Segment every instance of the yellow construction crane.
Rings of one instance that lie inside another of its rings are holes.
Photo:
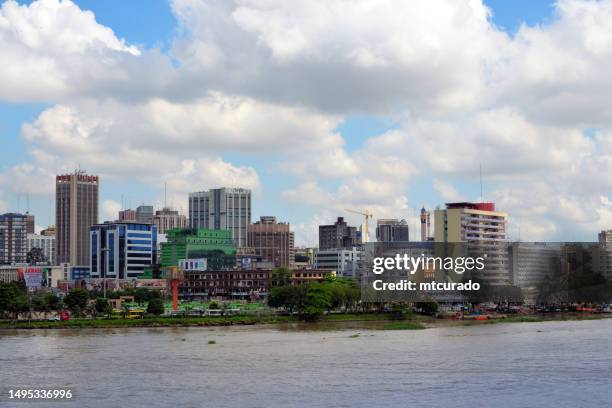
[[[362,233],[362,243],[365,243],[369,241],[369,237],[368,233],[369,229],[369,220],[374,217],[373,216],[373,212],[372,214],[369,210],[360,211],[351,209],[345,209],[345,212],[346,211],[361,215],[365,217],[365,229]]]

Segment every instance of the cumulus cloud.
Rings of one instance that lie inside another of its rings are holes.
[[[248,159],[293,181],[295,186],[280,195],[287,202],[307,201],[322,216],[333,218],[345,208],[369,209],[381,217],[413,217],[411,207],[423,201],[409,190],[419,177],[435,180],[430,188],[446,201],[471,197],[454,181],[477,180],[479,165],[484,168],[488,194],[511,216],[513,226],[525,239],[593,235],[595,230],[611,226],[610,197],[612,162],[612,80],[612,1],[558,0],[554,19],[543,25],[523,26],[511,37],[492,24],[489,11],[479,0],[411,2],[398,0],[318,1],[243,0],[227,1],[172,0],[172,7],[181,27],[169,53],[134,47],[97,22],[94,15],[69,1],[41,0],[25,6],[9,0],[0,7],[0,58],[2,62],[0,100],[51,101],[51,105],[21,130],[32,160],[8,168],[0,177],[2,188],[35,194],[47,194],[49,174],[76,168],[80,162],[109,179],[129,177],[159,187],[163,181],[181,203],[192,189],[237,184],[260,191],[259,168],[248,164]],[[347,140],[336,129],[352,113],[389,116],[400,122],[396,129],[369,137],[359,146]],[[237,164],[225,157],[231,154],[246,157],[247,164]],[[300,228],[306,233],[313,226],[303,221]]]
[[[113,200],[108,199],[103,201],[102,206],[102,220],[118,220],[118,212],[122,209],[122,205],[118,202]]]
[[[119,78],[124,71],[123,64],[126,58],[134,58],[141,54],[140,50],[121,39],[117,38],[111,29],[97,23],[92,12],[82,10],[71,1],[49,0],[36,1],[28,5],[20,5],[15,0],[4,1],[0,8],[0,58],[3,62],[3,68],[0,72],[0,81],[3,85],[0,90],[0,98],[13,101],[32,100],[36,101],[56,99],[79,93],[84,89],[96,88],[100,81],[105,81],[114,77]]]

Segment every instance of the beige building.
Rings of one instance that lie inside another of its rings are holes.
[[[436,242],[453,243],[463,243],[454,248],[459,251],[464,251],[464,254],[454,254],[454,256],[486,256],[485,269],[481,277],[493,285],[511,285],[509,262],[508,243],[506,235],[506,220],[508,215],[504,212],[496,211],[494,203],[473,203],[463,202],[446,204],[446,209],[436,209],[434,213],[434,237]]]
[[[90,238],[89,227],[98,223],[98,209],[99,181],[98,176],[88,175],[81,171],[77,171],[73,174],[57,175],[56,180],[56,248],[57,252],[56,263],[69,263],[73,265],[88,265],[90,254]]]
[[[158,234],[165,234],[167,230],[174,229],[186,229],[188,224],[186,216],[182,215],[178,211],[168,208],[164,208],[155,212],[154,223],[157,227]]]

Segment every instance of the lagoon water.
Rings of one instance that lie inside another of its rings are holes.
[[[440,407],[598,407],[612,406],[612,319],[595,321],[576,321],[447,327],[413,331],[386,331],[355,329],[335,330],[306,330],[302,327],[270,326],[214,328],[156,328],[8,331],[0,332],[0,407],[85,407],[370,407],[393,406]],[[71,388],[74,394],[73,401],[28,403],[7,400],[9,388]]]

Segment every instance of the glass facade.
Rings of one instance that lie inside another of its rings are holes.
[[[145,270],[154,265],[157,257],[157,228],[151,224],[127,222],[108,223],[91,226],[91,274],[92,279],[105,277],[123,279],[133,279],[143,274]]]

